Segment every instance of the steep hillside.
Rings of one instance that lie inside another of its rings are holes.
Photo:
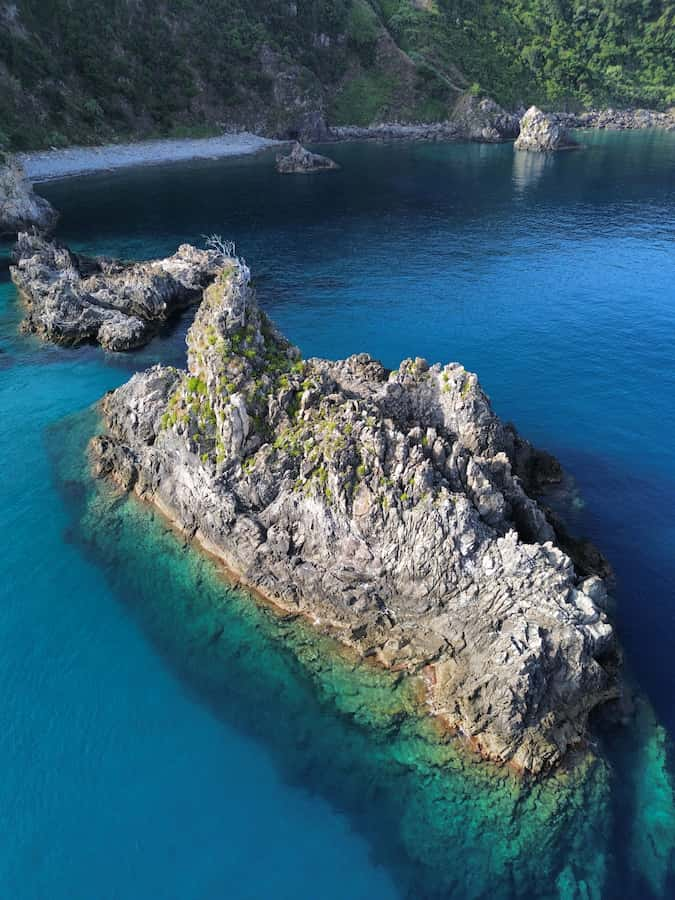
[[[487,92],[506,105],[535,102],[555,107],[601,104],[665,106],[675,102],[675,3],[659,0],[329,0],[29,0],[0,1],[0,146],[20,148],[96,142],[134,135],[197,133],[225,125],[244,126],[271,134],[320,133],[320,122],[362,124],[389,119],[432,121],[446,118],[461,91]]]

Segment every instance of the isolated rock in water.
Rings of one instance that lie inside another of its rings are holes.
[[[23,231],[35,229],[42,232],[49,232],[55,227],[58,220],[58,214],[47,200],[34,193],[33,188],[22,167],[15,157],[0,153],[0,236],[13,236]]]
[[[327,157],[313,153],[304,148],[300,143],[295,142],[290,153],[286,156],[277,156],[277,169],[281,174],[298,173],[310,173],[331,170],[335,170],[339,168],[338,164]]]
[[[562,476],[554,458],[536,450],[494,414],[475,377],[458,364],[429,366],[423,359],[407,360],[393,373],[364,353],[338,362],[302,358],[258,308],[245,265],[233,258],[206,292],[188,336],[188,371],[158,366],[134,377],[101,403],[106,432],[91,443],[94,470],[151,501],[249,585],[285,609],[303,615],[364,655],[422,679],[429,709],[461,733],[485,756],[535,773],[554,765],[586,737],[588,713],[617,693],[618,649],[604,610],[607,595],[601,578],[579,577],[533,493]]]
[[[482,142],[499,142],[515,138],[519,131],[519,121],[517,116],[508,113],[491,98],[479,98],[471,94],[464,94],[457,103],[453,112],[452,119],[458,127],[461,135],[470,140]]]
[[[157,261],[128,263],[80,256],[63,247],[37,236],[24,233],[19,235],[15,253],[16,263],[9,270],[28,310],[22,328],[57,343],[74,344],[93,341],[110,350],[126,350],[143,345],[176,313],[201,299],[202,289],[212,281],[222,265],[222,256],[217,250],[199,250],[183,244],[173,256]]]
[[[567,149],[578,145],[570,139],[562,126],[557,122],[555,118],[544,113],[534,105],[525,112],[520,122],[520,133],[515,143],[515,148],[519,150],[535,151],[540,152]]]

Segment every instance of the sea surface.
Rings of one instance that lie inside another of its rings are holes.
[[[518,153],[509,145],[339,145],[328,150],[343,168],[317,177],[277,176],[271,155],[121,171],[40,186],[62,215],[57,237],[79,251],[135,258],[156,256],[214,233],[233,240],[252,269],[261,305],[305,354],[335,358],[365,350],[393,368],[407,355],[461,363],[478,374],[497,411],[532,441],[556,454],[576,481],[578,495],[569,525],[599,544],[616,570],[615,617],[630,674],[643,698],[629,730],[598,729],[599,760],[545,788],[524,786],[436,741],[395,678],[360,667],[299,623],[288,623],[224,585],[215,569],[135,501],[121,502],[88,479],[83,448],[97,426],[93,403],[136,371],[158,361],[183,365],[190,312],[144,349],[125,355],[50,347],[18,332],[21,312],[7,272],[9,246],[0,246],[0,524],[3,552],[0,586],[0,682],[4,707],[0,735],[0,897],[16,900],[107,900],[111,898],[349,900],[675,897],[673,772],[675,724],[675,134],[583,132],[584,149],[551,157]]]

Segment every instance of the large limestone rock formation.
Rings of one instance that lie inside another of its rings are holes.
[[[0,150],[0,237],[12,237],[23,231],[35,229],[42,232],[49,232],[56,226],[58,214],[47,200],[34,193],[32,185],[28,180],[22,167],[15,157],[4,155]]]
[[[524,113],[520,123],[520,133],[515,143],[515,149],[539,152],[567,149],[577,146],[568,136],[565,130],[555,118],[544,113],[534,105]]]
[[[606,591],[602,579],[576,572],[535,494],[562,474],[555,459],[535,449],[495,415],[476,378],[457,363],[430,366],[422,359],[407,359],[392,373],[365,353],[339,361],[301,358],[257,306],[245,265],[231,258],[206,292],[188,337],[188,371],[158,366],[137,375],[101,403],[106,432],[91,443],[95,471],[152,502],[246,583],[288,611],[300,613],[365,656],[420,679],[429,709],[485,756],[535,773],[554,765],[586,738],[588,714],[617,693],[617,642],[605,612]]]
[[[92,259],[72,253],[67,249],[37,236],[20,233],[15,253],[16,264],[9,270],[28,311],[22,329],[54,342],[66,344],[97,343],[109,350],[126,350],[144,345],[175,314],[201,299],[203,289],[217,274],[221,257],[217,250],[199,250],[183,244],[173,256],[157,261],[128,263],[100,258]]]

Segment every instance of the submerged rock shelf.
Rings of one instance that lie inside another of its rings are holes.
[[[618,647],[605,611],[606,589],[598,575],[578,574],[543,506],[534,498],[548,483],[561,477],[560,466],[498,419],[474,376],[457,364],[429,366],[424,360],[407,360],[393,373],[365,354],[337,362],[301,358],[258,307],[245,264],[229,257],[205,293],[188,338],[188,371],[158,366],[135,376],[102,402],[105,432],[91,443],[95,470],[150,501],[247,584],[285,610],[300,614],[365,657],[413,678],[422,687],[428,709],[445,728],[463,735],[483,757],[535,774],[554,767],[587,741],[589,712],[620,695]]]

